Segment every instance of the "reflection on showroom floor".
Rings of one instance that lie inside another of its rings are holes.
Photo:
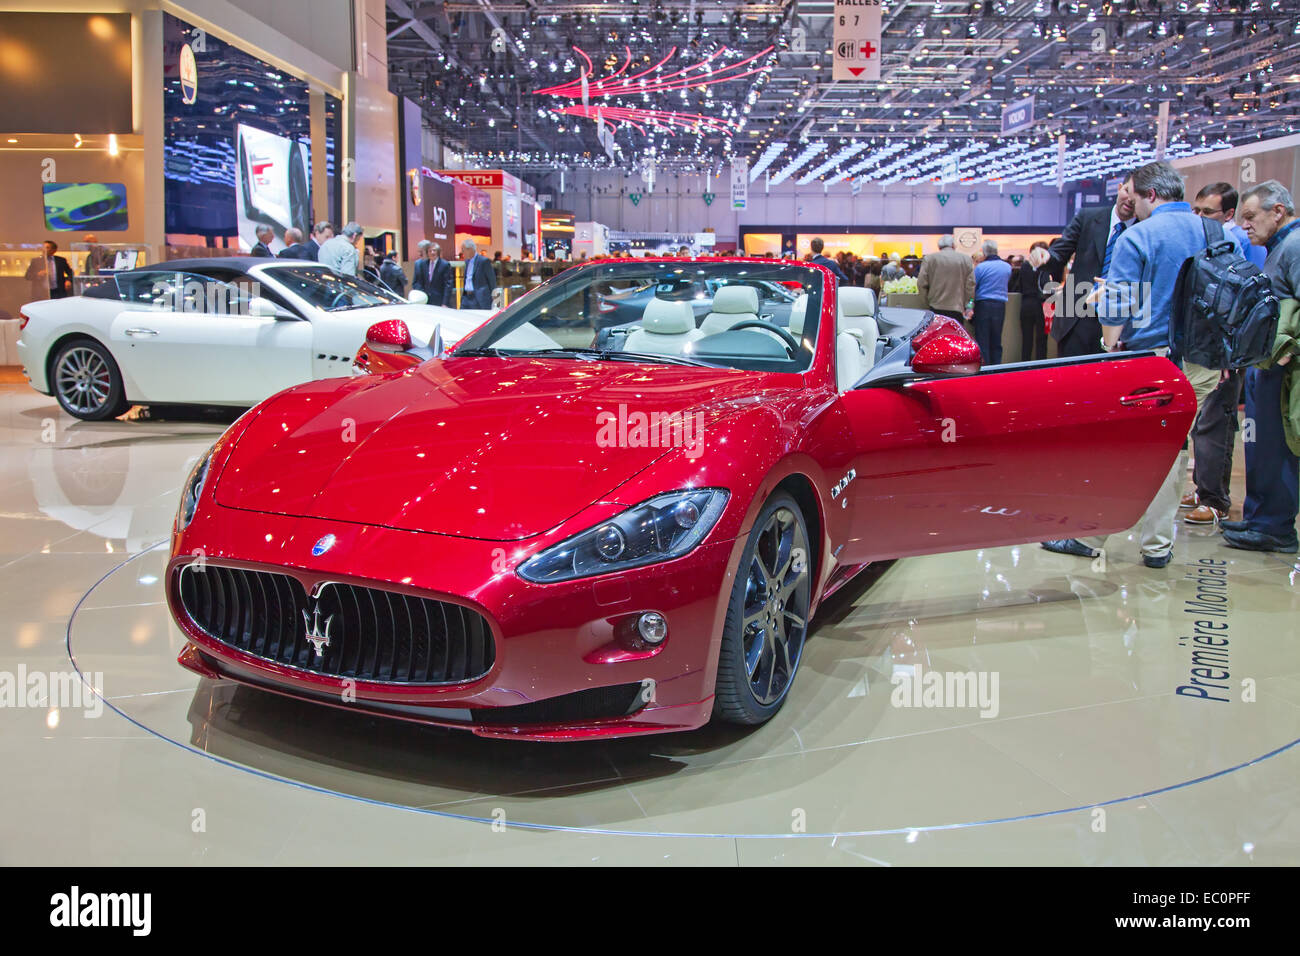
[[[511,743],[364,717],[194,677],[174,663],[182,640],[165,613],[159,579],[178,491],[189,466],[229,420],[193,413],[103,424],[75,423],[23,386],[0,385],[0,520],[4,528],[0,593],[8,623],[0,632],[0,673],[68,671],[68,646],[83,673],[101,673],[111,710],[54,712],[45,707],[0,707],[0,762],[17,769],[0,800],[0,862],[709,862],[1271,864],[1300,862],[1300,646],[1294,626],[1300,570],[1284,557],[1227,550],[1209,531],[1180,527],[1174,563],[1160,572],[1142,568],[1135,540],[1120,540],[1105,569],[1027,546],[905,560],[875,569],[820,614],[791,700],[771,725],[749,732],[713,727],[689,734],[576,745]],[[1203,557],[1227,562],[1233,698],[1253,679],[1255,701],[1215,702],[1174,695],[1190,678],[1190,566]],[[979,706],[928,706],[934,699],[900,691],[919,672],[995,675],[997,693]]]

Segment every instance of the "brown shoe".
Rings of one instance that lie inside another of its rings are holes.
[[[1199,503],[1197,493],[1193,490],[1182,497],[1179,504],[1179,508],[1184,509],[1196,508]]]
[[[1184,516],[1185,523],[1196,525],[1215,525],[1219,520],[1228,517],[1228,512],[1219,510],[1207,505],[1201,504]]]

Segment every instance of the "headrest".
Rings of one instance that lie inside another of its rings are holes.
[[[689,302],[676,302],[653,298],[647,305],[643,314],[642,329],[657,334],[679,334],[692,331],[696,328],[694,312]]]
[[[714,295],[711,309],[712,313],[739,314],[756,314],[758,310],[758,296],[757,291],[753,286],[739,285],[726,285],[719,288]]]
[[[805,322],[808,299],[807,293],[800,293],[794,300],[791,307],[789,326],[789,332],[797,338],[802,336]]]
[[[840,316],[861,316],[874,317],[876,309],[876,303],[874,291],[870,289],[859,287],[843,286],[838,289],[838,304]]]

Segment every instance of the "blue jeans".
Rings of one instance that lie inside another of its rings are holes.
[[[1002,363],[1002,335],[1006,309],[1006,300],[983,299],[974,301],[973,318],[975,338],[981,352],[983,365],[996,365]]]
[[[1296,540],[1296,519],[1300,504],[1300,470],[1297,458],[1288,448],[1283,427],[1280,402],[1283,381],[1290,370],[1285,367],[1263,370],[1252,368],[1247,371],[1245,390],[1245,414],[1248,428],[1253,422],[1254,429],[1253,440],[1244,442],[1245,452],[1247,490],[1242,517],[1250,529],[1290,542]]]

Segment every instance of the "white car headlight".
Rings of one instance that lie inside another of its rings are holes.
[[[177,530],[184,530],[193,519],[205,485],[211,459],[216,446],[215,445],[204,453],[191,471],[184,485],[177,516]]]
[[[722,489],[690,489],[658,495],[532,557],[517,569],[521,577],[536,583],[552,583],[629,569],[681,557],[695,547],[711,529],[721,515],[730,493]]]

